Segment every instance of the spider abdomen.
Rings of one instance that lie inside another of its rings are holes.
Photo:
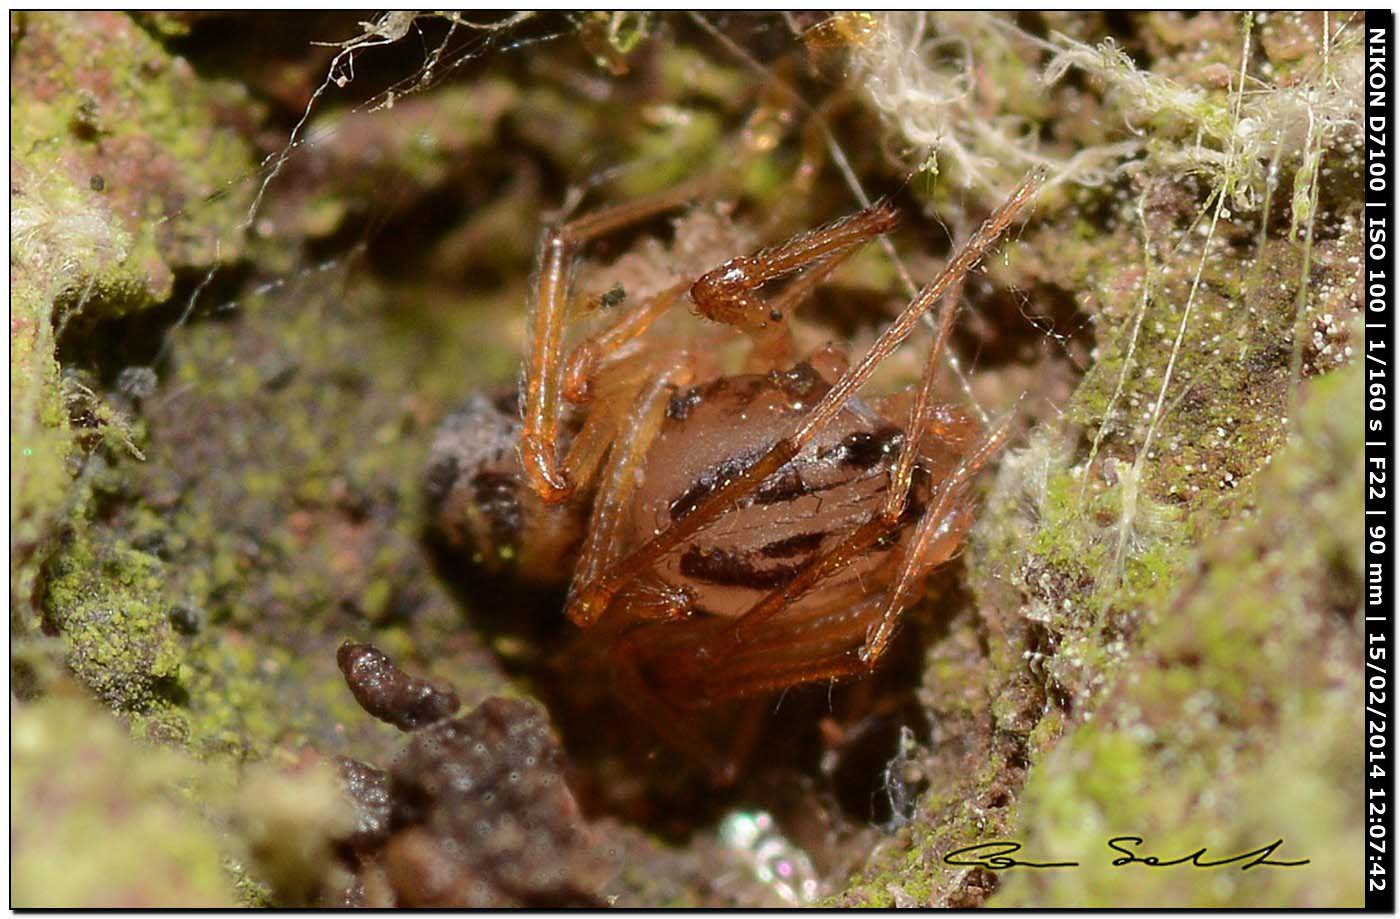
[[[845,535],[880,512],[888,490],[889,474],[904,442],[903,431],[854,399],[823,434],[720,518],[697,533],[684,547],[657,562],[652,578],[689,594],[699,610],[715,616],[738,617],[764,594],[781,587]],[[775,441],[785,435],[830,385],[809,364],[800,364],[787,372],[726,376],[678,394],[648,457],[633,505],[627,548],[641,543],[687,515],[701,500],[739,474]],[[834,597],[849,593],[853,601],[887,578],[886,565],[897,540],[869,550],[827,581],[810,601],[829,606]],[[800,616],[801,602],[789,612]]]

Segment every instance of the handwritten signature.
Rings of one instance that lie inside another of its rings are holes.
[[[1207,859],[1208,848],[1204,847],[1175,858],[1165,859],[1153,854],[1138,854],[1145,841],[1142,837],[1127,835],[1113,837],[1107,841],[1107,848],[1120,854],[1110,863],[1116,867],[1138,864],[1154,867],[1169,867],[1186,865],[1197,868],[1212,868],[1239,863],[1242,871],[1260,866],[1279,867],[1296,867],[1308,864],[1310,859],[1290,861],[1274,860],[1270,858],[1284,842],[1282,838],[1253,850],[1214,860]],[[1040,869],[1078,867],[1080,862],[1032,861],[1010,857],[1022,849],[1021,843],[1010,841],[995,841],[963,847],[948,853],[943,859],[948,865],[981,867],[993,870],[1003,870],[1019,867]]]

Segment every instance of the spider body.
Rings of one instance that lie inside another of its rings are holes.
[[[594,214],[546,231],[519,415],[479,399],[459,426],[466,434],[437,449],[429,483],[442,507],[456,508],[457,536],[491,564],[508,557],[523,577],[569,582],[568,618],[603,638],[617,694],[662,736],[700,757],[720,781],[732,778],[739,753],[706,742],[684,713],[730,699],[757,696],[803,683],[858,677],[873,669],[928,573],[958,551],[972,522],[969,483],[1006,440],[1005,424],[987,432],[964,411],[932,400],[932,382],[947,342],[962,278],[1033,197],[1039,179],[1031,175],[855,364],[836,346],[798,356],[790,326],[792,312],[815,286],[861,245],[896,225],[896,213],[884,203],[690,277],[621,310],[608,327],[566,349],[570,262],[585,241],[689,201],[693,188]],[[947,293],[918,389],[863,400],[857,389]],[[718,360],[718,337],[738,330],[752,342],[743,373],[726,373]],[[664,318],[683,302],[708,321],[689,336],[659,334]],[[768,296],[764,285],[790,277],[786,287]]]
[[[687,596],[695,612],[736,620],[770,591],[783,586],[843,536],[880,511],[904,437],[903,427],[880,413],[883,402],[855,399],[802,451],[735,504],[729,512],[691,537],[683,548],[658,560],[641,584],[654,583]],[[826,393],[845,368],[844,354],[831,347],[788,369],[718,378],[676,393],[645,462],[646,475],[633,496],[623,551],[637,548],[689,514],[705,497],[756,459]],[[784,614],[799,620],[817,615],[822,607],[853,604],[889,579],[889,562],[897,542],[927,503],[930,472],[920,467],[898,532],[822,582],[821,588],[794,600]],[[930,466],[947,467],[961,444],[930,445],[925,454]]]

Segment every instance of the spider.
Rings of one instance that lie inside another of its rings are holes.
[[[883,201],[830,224],[741,256],[626,305],[615,288],[603,297],[610,323],[568,348],[564,328],[577,310],[571,276],[575,259],[588,242],[683,206],[702,193],[697,182],[546,227],[541,237],[528,343],[518,408],[477,399],[457,421],[456,448],[435,447],[429,490],[461,520],[454,537],[490,566],[506,561],[524,579],[569,581],[565,613],[576,626],[602,636],[615,691],[622,701],[669,743],[699,758],[719,784],[731,781],[744,754],[705,739],[689,715],[720,702],[770,694],[796,685],[861,677],[875,668],[929,573],[958,552],[973,521],[969,484],[1008,439],[1010,417],[986,430],[963,409],[934,401],[933,384],[950,336],[963,278],[1030,205],[1043,180],[1032,172],[853,364],[838,346],[797,354],[791,314],[816,286],[864,244],[898,225],[897,211]],[[941,299],[943,303],[918,387],[891,395],[861,398],[859,389]],[[726,374],[718,356],[736,331],[750,340],[742,372]],[[684,303],[706,320],[666,333]],[[792,280],[772,294],[763,287],[784,277]]]

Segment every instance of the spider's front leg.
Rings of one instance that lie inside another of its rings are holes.
[[[564,335],[569,298],[570,277],[579,248],[588,241],[679,206],[705,193],[715,183],[712,177],[702,177],[647,199],[617,205],[544,230],[537,254],[538,275],[534,297],[524,387],[521,456],[528,485],[546,503],[554,504],[568,500],[580,484],[570,478],[558,455],[564,392]],[[618,335],[623,339],[640,333],[654,317],[647,303],[628,317],[635,320]],[[580,357],[581,375],[597,369]],[[577,377],[572,386],[575,395],[586,395],[586,383],[581,394]],[[660,305],[664,308],[674,302],[674,296]]]
[[[791,361],[794,349],[790,321],[791,311],[832,271],[872,239],[895,228],[900,217],[888,201],[881,201],[852,215],[822,227],[798,234],[783,243],[732,259],[701,276],[689,291],[698,312],[710,319],[733,326],[751,337],[754,346],[749,361],[751,371],[781,368]],[[804,269],[809,269],[774,298],[765,298],[759,290],[764,284]]]

